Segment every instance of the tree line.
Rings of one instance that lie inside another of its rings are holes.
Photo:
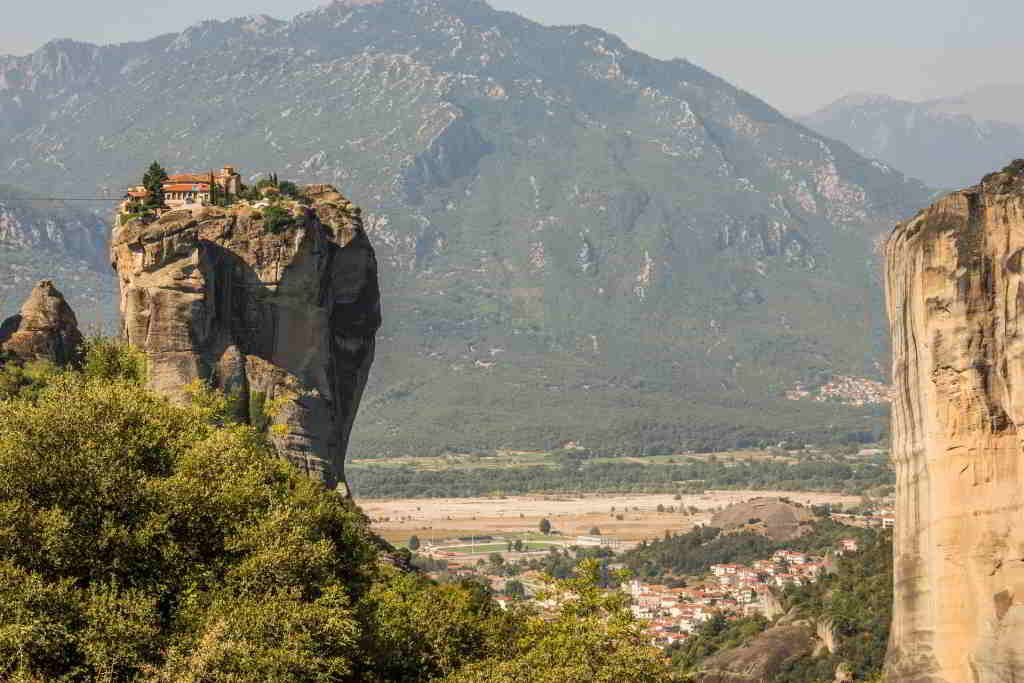
[[[886,462],[809,461],[796,463],[764,461],[733,463],[692,460],[677,464],[646,464],[631,462],[570,462],[554,467],[537,466],[496,468],[425,470],[406,465],[396,466],[363,465],[349,468],[349,481],[356,496],[367,498],[405,498],[468,497],[567,492],[605,493],[688,493],[727,489],[812,491],[830,491],[859,494],[876,487],[895,484],[894,473]]]

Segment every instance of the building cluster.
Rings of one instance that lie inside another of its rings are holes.
[[[896,522],[895,512],[891,509],[880,509],[871,514],[854,514],[832,513],[831,518],[838,523],[861,528],[894,529]]]
[[[210,204],[213,200],[214,190],[228,201],[235,198],[241,193],[243,185],[241,176],[233,166],[225,166],[218,171],[211,171],[203,173],[189,173],[170,175],[162,185],[164,203],[169,210],[176,210],[196,208]],[[128,213],[132,204],[146,201],[151,193],[145,186],[135,186],[129,188],[120,207],[121,213]]]
[[[798,384],[785,395],[788,400],[796,401],[806,399],[812,399],[819,402],[833,401],[852,406],[859,406],[892,403],[893,391],[892,386],[873,380],[850,376],[837,376],[831,381],[824,385],[813,390],[802,384]]]
[[[719,613],[730,619],[759,614],[771,617],[778,607],[772,591],[816,582],[825,571],[825,559],[792,550],[778,550],[770,558],[754,561],[751,565],[733,564],[713,565],[704,584],[696,587],[674,588],[634,580],[623,586],[631,598],[633,615],[648,622],[645,632],[654,645],[666,646],[684,641],[697,631],[702,623]],[[834,550],[837,555],[856,553],[859,549],[856,539],[842,539]]]

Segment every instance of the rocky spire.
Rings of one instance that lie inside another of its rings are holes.
[[[69,364],[77,359],[83,339],[78,327],[76,316],[58,289],[48,279],[38,283],[22,307],[20,313],[5,320],[0,327],[0,355],[8,356],[22,362],[45,360],[61,366]]]
[[[888,310],[894,350],[893,457],[897,473],[897,523],[895,535],[895,601],[887,680],[902,683],[948,682],[1005,683],[1024,679],[1024,161],[1019,161],[974,187],[948,195],[896,229],[886,245]]]
[[[330,186],[307,186],[300,201],[285,200],[273,207],[257,208],[245,203],[233,207],[171,212],[154,221],[133,220],[113,230],[111,259],[120,279],[122,328],[126,341],[146,353],[149,387],[172,397],[182,397],[186,386],[200,378],[236,398],[242,415],[267,433],[281,455],[311,476],[344,490],[344,462],[349,436],[374,356],[375,335],[381,321],[376,257],[362,226],[361,211]]]

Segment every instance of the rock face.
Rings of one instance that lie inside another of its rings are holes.
[[[757,532],[777,541],[795,539],[809,532],[815,515],[808,509],[776,498],[759,498],[730,506],[715,514],[711,521],[711,526],[728,531],[747,530]]]
[[[245,205],[168,213],[155,222],[133,221],[115,228],[111,244],[112,261],[120,279],[122,331],[127,341],[147,354],[150,388],[180,399],[191,382],[202,379],[236,397],[240,413],[257,427],[265,428],[280,453],[307,473],[347,492],[344,481],[344,459],[352,425],[374,356],[375,335],[381,321],[376,255],[362,227],[361,212],[329,185],[305,187],[303,202],[287,202],[285,217]]]
[[[790,661],[812,654],[815,648],[816,642],[812,628],[804,623],[775,626],[758,635],[746,646],[729,650],[707,659],[699,676],[700,683],[769,683],[775,680]]]
[[[987,177],[980,185],[951,194],[896,229],[886,246],[888,305],[894,352],[893,456],[897,472],[898,517],[895,544],[895,606],[888,665],[890,680],[902,682],[995,683],[1024,680],[1024,361],[1024,160]]]
[[[38,283],[21,309],[20,313],[5,320],[0,327],[0,356],[9,356],[21,362],[45,360],[61,366],[74,362],[78,356],[83,339],[78,327],[76,316],[61,294],[49,279]]]

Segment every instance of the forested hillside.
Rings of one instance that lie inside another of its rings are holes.
[[[885,428],[878,407],[846,406],[857,398],[811,401],[818,389],[838,376],[883,381],[887,365],[876,251],[880,235],[928,201],[929,191],[894,170],[796,124],[763,102],[688,61],[652,59],[605,32],[583,26],[545,27],[477,0],[342,0],[286,21],[257,17],[200,24],[178,34],[110,47],[56,40],[28,57],[0,57],[0,181],[56,191],[122,192],[156,157],[172,171],[203,171],[233,162],[250,181],[272,171],[300,182],[331,182],[364,207],[367,230],[381,261],[386,323],[352,451],[356,456],[504,448],[550,449],[570,441],[632,453],[778,443],[791,438],[817,442],[837,433],[855,440]],[[812,392],[804,401],[784,400],[798,383]]]

